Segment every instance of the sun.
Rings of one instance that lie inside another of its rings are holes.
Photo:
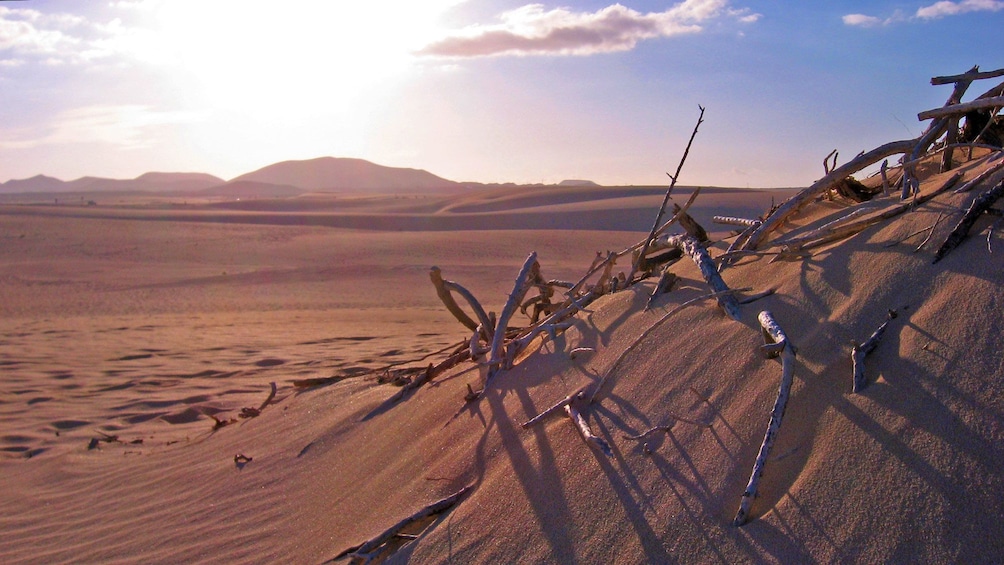
[[[241,112],[264,112],[279,108],[286,117],[326,110],[336,111],[361,103],[392,83],[406,78],[419,68],[413,52],[438,34],[437,21],[458,0],[349,2],[343,1],[321,2],[290,0],[283,2],[261,2],[233,0],[171,0],[158,3],[150,13],[160,44],[176,67],[179,80],[185,82],[212,107]]]

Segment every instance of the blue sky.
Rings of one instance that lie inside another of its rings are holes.
[[[978,63],[984,71],[1004,67],[1004,0],[789,2],[740,0],[529,2],[506,0],[356,0],[260,2],[253,0],[0,1],[0,181],[44,173],[67,181],[84,176],[131,178],[148,171],[200,171],[230,178],[278,161],[331,155],[364,158],[384,165],[421,168],[453,180],[534,183],[584,177],[605,184],[664,184],[678,161],[702,104],[708,110],[680,183],[738,186],[802,186],[822,175],[822,157],[837,148],[843,160],[885,142],[918,135],[924,127],[915,114],[943,104],[952,86],[930,87],[931,76],[960,73]],[[969,98],[994,86],[986,80],[973,85]]]

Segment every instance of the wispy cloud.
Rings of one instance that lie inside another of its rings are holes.
[[[942,0],[930,5],[919,7],[912,16],[907,16],[898,10],[891,17],[883,18],[862,14],[849,14],[842,17],[844,24],[851,26],[864,27],[870,27],[883,26],[906,21],[915,21],[939,19],[944,17],[959,15],[972,12],[982,12],[989,11],[994,12],[1004,10],[1004,0],[966,0],[956,1]]]
[[[153,127],[194,121],[198,116],[184,112],[162,112],[140,105],[103,106],[76,108],[59,113],[46,125],[31,129],[0,131],[0,150],[27,149],[42,146],[64,144],[102,144],[111,145],[124,149],[136,149],[150,146],[156,137],[151,131]]]
[[[744,23],[754,23],[761,16],[746,9],[731,9],[726,0],[687,0],[664,11],[644,14],[616,3],[595,12],[575,12],[567,8],[546,9],[542,4],[532,4],[500,14],[500,23],[492,25],[474,25],[432,43],[418,51],[419,55],[450,57],[475,57],[499,55],[587,55],[631,50],[641,41],[655,38],[697,33],[703,30],[702,24],[716,18],[729,17]]]
[[[109,30],[90,23],[83,17],[64,13],[42,13],[34,9],[0,7],[0,63],[7,67],[35,62],[50,65],[87,61],[104,54],[94,48],[96,42],[109,37]]]
[[[940,1],[929,6],[923,7],[917,10],[916,17],[923,19],[935,19],[947,16],[957,15],[970,12],[983,11],[991,11],[995,12],[1004,9],[1004,1],[990,0],[964,0],[960,2],[944,1]]]

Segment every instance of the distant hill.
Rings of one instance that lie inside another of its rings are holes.
[[[280,162],[235,178],[231,182],[248,181],[297,187],[306,191],[320,191],[341,192],[346,191],[389,192],[405,192],[447,190],[457,190],[463,188],[460,184],[437,176],[424,170],[381,166],[362,159],[324,157],[315,159]]]
[[[599,187],[600,185],[592,181],[588,180],[568,179],[569,180],[564,180],[559,183],[558,186],[567,187],[581,187],[585,186],[592,187]]]
[[[224,179],[203,173],[165,173],[151,172],[132,179],[114,179],[95,177],[84,177],[68,182],[56,178],[40,175],[28,179],[10,180],[0,185],[0,193],[43,193],[86,192],[126,192],[130,191],[153,192],[181,192],[201,190],[225,183]]]

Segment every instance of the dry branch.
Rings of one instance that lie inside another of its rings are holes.
[[[712,219],[713,222],[717,224],[741,226],[747,228],[753,226],[759,225],[760,221],[761,220],[726,216],[715,215]]]
[[[502,357],[507,324],[525,295],[533,283],[534,272],[539,269],[536,252],[532,252],[525,261],[515,281],[513,289],[498,319],[491,346],[489,362],[490,368],[486,380],[490,380],[499,371],[508,365]]]
[[[769,311],[762,311],[758,316],[765,338],[764,353],[771,356],[781,355],[782,373],[778,395],[771,413],[771,417],[748,483],[741,500],[739,509],[733,523],[736,527],[745,524],[749,518],[750,507],[755,497],[760,479],[771,448],[776,438],[783,418],[793,379],[793,368],[795,357],[795,352],[783,330],[777,323]]]
[[[473,320],[461,309],[452,296],[452,292],[457,292],[467,301],[475,313],[483,327],[490,329],[494,328],[480,303],[476,299],[469,291],[454,281],[447,281],[442,278],[441,270],[435,266],[430,269],[430,278],[440,299],[455,318],[470,330],[476,330],[479,324]]]
[[[563,407],[567,416],[571,419],[579,433],[585,442],[592,447],[599,450],[608,457],[612,457],[613,453],[608,443],[603,439],[593,433],[587,421],[575,405],[577,400],[582,401],[577,397]]]
[[[851,356],[852,360],[852,393],[859,393],[866,385],[866,381],[864,371],[864,358],[876,348],[881,337],[892,319],[896,318],[897,314],[895,310],[889,310],[886,319],[871,335],[864,343],[859,345],[853,344]]]
[[[958,188],[953,192],[958,193],[967,192],[982,183],[994,174],[1004,168],[1004,159],[996,164],[987,168],[975,177]],[[997,155],[1004,155],[1004,153],[1000,153]]]
[[[971,204],[963,217],[936,252],[933,263],[937,263],[948,253],[961,244],[968,235],[969,230],[981,215],[988,211],[993,204],[1004,195],[1004,180],[997,185],[978,196]]]
[[[860,155],[829,173],[782,204],[771,214],[762,223],[749,237],[742,249],[755,250],[771,232],[775,231],[781,226],[782,222],[819,196],[824,194],[840,181],[854,173],[893,155],[910,153],[915,146],[918,140],[912,139],[891,142]]]
[[[347,548],[334,557],[331,561],[335,561],[347,556],[357,559],[362,559],[364,564],[377,556],[373,553],[392,538],[396,537],[401,530],[418,521],[443,512],[449,509],[457,503],[473,486],[468,485],[451,495],[430,504],[424,507],[395,524],[380,534],[359,545]]]
[[[798,237],[774,242],[788,252],[793,252],[814,247],[851,236],[873,225],[901,214],[914,207],[924,203],[938,195],[950,189],[962,176],[962,172],[957,172],[940,186],[934,190],[909,202],[903,202],[889,207],[877,214],[868,216],[852,222],[842,221],[852,215],[850,214],[836,221]]]
[[[921,120],[961,115],[974,110],[982,110],[995,109],[1004,106],[1004,96],[998,96],[987,98],[974,100],[966,103],[960,103],[947,106],[940,108],[923,111],[918,114],[918,118]]]
[[[703,120],[705,108],[699,105],[700,112],[699,117],[697,122],[676,170],[675,175],[670,175],[671,182],[667,190],[650,232],[642,244],[639,256],[639,260],[633,264],[628,280],[631,280],[638,269],[638,263],[647,253],[649,247],[656,237],[659,230],[659,225],[665,212],[665,210],[683,167],[694,139]]]
[[[976,80],[999,77],[1004,75],[1004,69],[1000,69],[992,71],[979,72],[978,67],[974,67],[973,69],[963,74],[957,75],[934,77],[931,80],[931,85],[940,85],[949,84],[965,80],[970,82]]]
[[[715,263],[701,244],[692,236],[680,234],[680,235],[665,236],[656,241],[656,246],[663,248],[677,248],[691,257],[700,270],[707,283],[715,293],[719,293],[718,300],[719,305],[732,320],[738,320],[740,316],[739,307],[734,295],[726,293],[729,289],[719,273]]]

